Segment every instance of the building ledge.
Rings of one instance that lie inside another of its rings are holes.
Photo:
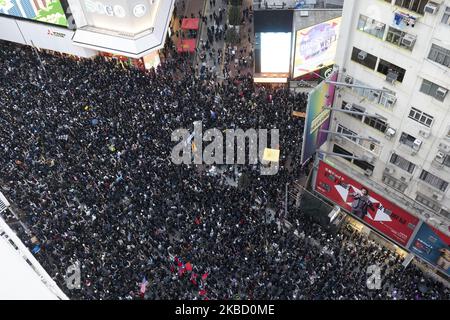
[[[82,26],[77,29],[72,39],[74,45],[109,53],[127,56],[133,58],[140,58],[160,49],[164,46],[173,10],[174,0],[169,1],[161,1],[160,7],[156,16],[155,23],[153,27],[138,34],[126,34],[109,30],[96,28],[91,26]]]

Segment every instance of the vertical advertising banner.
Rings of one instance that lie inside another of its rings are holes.
[[[450,277],[450,237],[425,223],[423,223],[417,233],[410,245],[409,250],[416,255],[442,270],[445,273]]]
[[[325,109],[325,107],[332,107],[335,93],[335,85],[329,84],[322,82],[309,94],[306,113],[304,134],[302,152],[302,164],[309,160],[314,154],[318,148],[326,142],[328,134],[326,133],[320,132],[320,130],[328,130],[330,125],[330,119],[331,109]],[[333,71],[333,72],[328,79],[332,81],[337,81],[338,75],[338,71]]]
[[[359,201],[354,196],[361,193],[362,187],[369,191],[368,198],[371,204],[367,208],[367,213],[362,219],[365,223],[405,248],[420,220],[393,203],[358,182],[347,176],[325,162],[320,161],[316,179],[315,190],[330,200],[353,214],[355,206],[355,201]]]
[[[295,78],[327,66],[334,64],[341,21],[341,17],[340,17],[316,25],[314,26],[297,31],[296,38],[296,43],[294,61],[294,68],[293,77]]]
[[[0,13],[2,14],[38,21],[67,27],[68,24],[64,10],[59,0],[0,0]]]

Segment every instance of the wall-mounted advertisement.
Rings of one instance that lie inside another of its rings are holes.
[[[320,130],[328,130],[330,125],[330,119],[331,109],[324,109],[333,105],[336,85],[329,84],[324,81],[321,83],[314,89],[309,94],[306,113],[305,126],[301,160],[303,164],[313,156],[317,149],[321,147],[326,142],[328,134]],[[337,81],[338,71],[333,71],[333,72],[328,79],[332,81]]]
[[[423,223],[417,233],[409,248],[411,252],[435,266],[441,270],[449,276],[450,276],[450,238],[443,233],[425,223]]]
[[[59,0],[0,0],[0,14],[12,16],[47,23],[67,27],[68,23],[64,10]]]
[[[419,219],[393,203],[333,167],[325,162],[320,161],[315,186],[315,190],[327,198],[381,233],[401,246],[406,247],[414,231],[419,223]],[[368,192],[367,197],[363,198],[360,197],[365,188]],[[364,214],[359,215],[360,211]]]
[[[335,63],[335,59],[341,21],[342,17],[340,17],[297,31],[296,36],[296,44],[294,58],[294,67],[293,78],[299,77]]]
[[[289,69],[291,48],[291,32],[266,32],[261,34],[261,73],[289,73]]]

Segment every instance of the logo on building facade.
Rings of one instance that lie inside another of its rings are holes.
[[[147,12],[147,7],[143,4],[139,4],[135,6],[133,10],[133,13],[135,17],[140,18],[144,16]]]
[[[119,18],[123,18],[126,16],[126,12],[125,8],[119,5],[104,4],[99,1],[87,0],[84,1],[87,12],[110,16],[112,17],[115,16]]]
[[[49,29],[48,30],[48,35],[51,36],[62,38],[65,38],[66,36],[66,34],[64,33],[53,31]]]

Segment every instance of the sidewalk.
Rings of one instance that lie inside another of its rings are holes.
[[[218,60],[218,54],[219,48],[222,52],[222,61],[223,59],[223,54],[225,46],[224,37],[212,43],[210,50],[202,50],[202,43],[206,42],[208,38],[208,34],[207,29],[214,25],[215,29],[220,27],[224,28],[227,21],[227,5],[225,1],[221,0],[209,1],[211,0],[205,0],[203,15],[207,17],[207,23],[201,23],[201,27],[197,49],[198,50],[195,63],[199,71],[203,65],[208,70],[219,77],[222,75],[222,71],[221,64]],[[224,12],[222,21],[220,25],[216,24],[213,18],[213,14],[219,15],[219,11],[221,8]],[[205,61],[201,62],[200,56],[202,53],[206,55]],[[213,54],[209,54],[210,51]]]
[[[198,18],[200,13],[202,13],[206,0],[178,0],[174,3],[177,9],[176,13],[176,17],[171,24],[173,33],[171,38],[176,45],[179,39],[176,33],[180,30],[181,26],[181,21],[184,17],[191,18],[191,17]]]

